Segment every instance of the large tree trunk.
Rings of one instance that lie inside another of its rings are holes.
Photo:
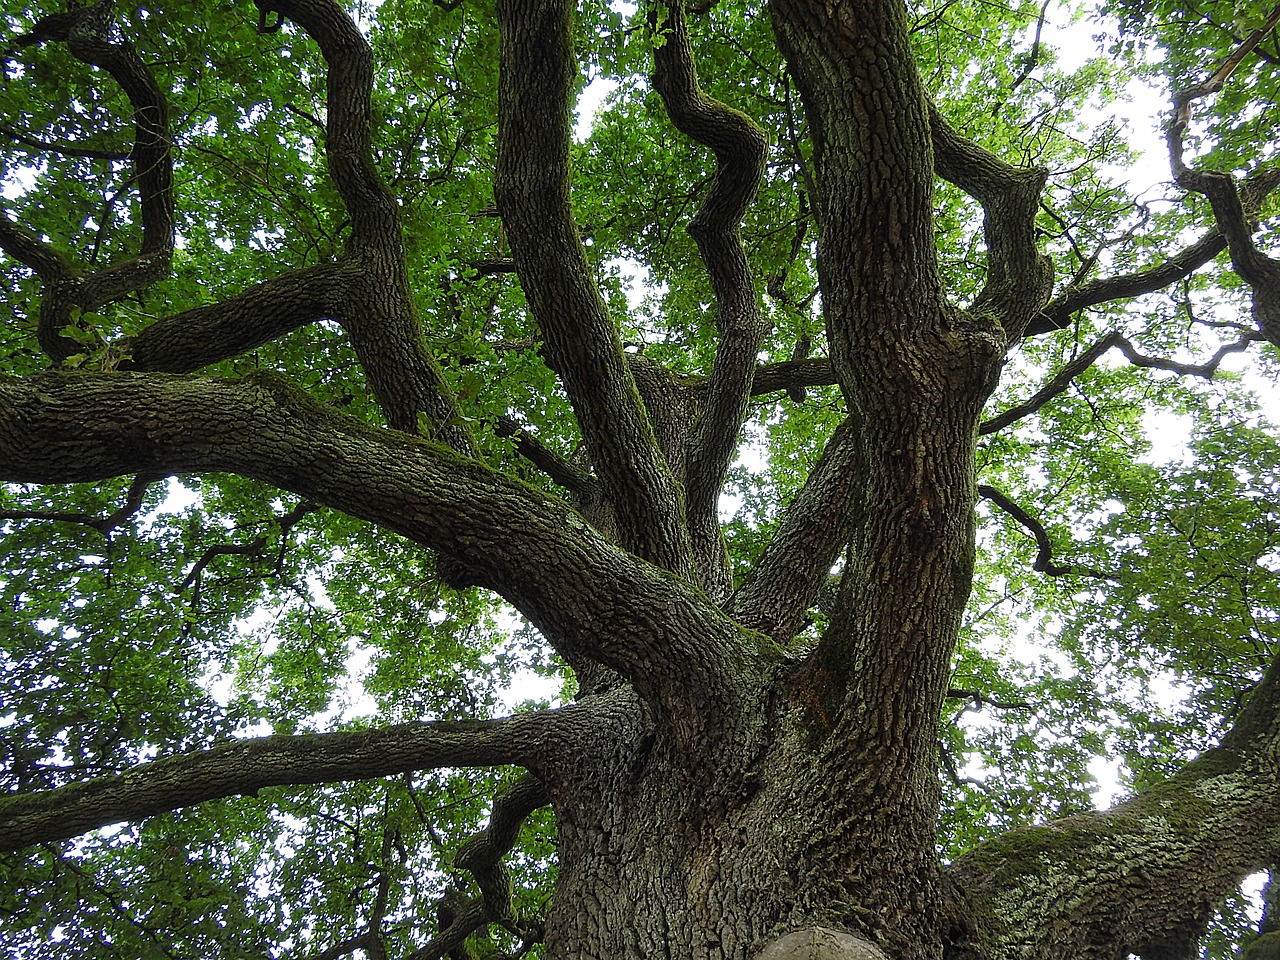
[[[905,745],[889,731],[881,731],[858,747],[840,746],[806,692],[807,685],[771,704],[750,733],[688,751],[653,722],[635,721],[582,754],[573,768],[548,777],[560,831],[559,884],[547,936],[553,957],[745,959],[756,955],[766,942],[789,930],[820,924],[859,932],[897,958],[940,957],[949,905],[935,853],[936,778],[927,762],[903,749],[901,762],[884,764]]]

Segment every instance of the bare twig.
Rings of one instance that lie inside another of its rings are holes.
[[[71,512],[49,511],[0,511],[0,520],[38,520],[70,523],[89,527],[105,535],[116,529],[135,515],[140,508],[149,487],[159,477],[139,474],[132,482],[127,493],[125,503],[118,509],[106,517],[96,517],[92,515]]]
[[[194,565],[175,591],[180,594],[198,582],[203,572],[213,560],[220,556],[246,556],[253,557],[261,555],[265,550],[270,538],[264,534],[244,544],[224,544],[208,548]],[[278,573],[283,561],[283,542],[292,528],[307,515],[320,509],[319,505],[308,501],[301,501],[290,512],[275,519],[282,542],[282,549],[276,572]]]
[[[961,699],[971,702],[975,707],[986,706],[1007,710],[1022,709],[1032,709],[1031,704],[1023,700],[1001,700],[973,689],[955,688],[950,688],[945,695],[949,699]]]
[[[1238,339],[1219,348],[1210,360],[1202,364],[1189,364],[1162,358],[1151,357],[1139,352],[1129,340],[1114,330],[1100,339],[1070,362],[1031,398],[983,422],[979,428],[979,433],[984,435],[996,432],[1040,410],[1051,400],[1066,390],[1074,379],[1091,367],[1100,357],[1113,347],[1117,347],[1133,365],[1149,369],[1160,369],[1183,375],[1212,379],[1226,356],[1246,349],[1251,345],[1264,339],[1260,333],[1246,332]]]
[[[979,496],[994,503],[1016,520],[1032,534],[1037,544],[1037,554],[1032,570],[1055,577],[1071,575],[1118,581],[1118,575],[1075,564],[1058,564],[1053,562],[1053,545],[1043,525],[1009,497],[990,485],[980,484],[978,488]]]

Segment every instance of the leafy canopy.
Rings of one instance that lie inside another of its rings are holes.
[[[1166,775],[1228,727],[1274,652],[1280,613],[1280,459],[1273,392],[1280,357],[1269,344],[1203,378],[1133,365],[1112,349],[1040,408],[982,439],[978,479],[1034,519],[1031,527],[990,496],[979,507],[978,566],[943,727],[944,856],[1008,829],[1090,807],[1102,768],[1133,790]],[[0,494],[0,747],[4,790],[34,790],[122,770],[139,761],[258,734],[357,729],[409,720],[501,716],[527,697],[570,697],[574,680],[533,631],[489,593],[443,587],[430,555],[384,531],[238,476],[216,474],[50,487],[7,485]],[[508,771],[445,770],[387,779],[286,789],[202,805],[7,857],[0,868],[0,931],[24,956],[245,957],[319,954],[383,911],[406,954],[428,940],[441,895],[474,882],[452,862],[461,842],[480,828]],[[1116,2],[1101,9],[961,0],[911,6],[914,48],[927,86],[953,124],[1001,157],[1051,170],[1038,223],[1060,282],[1130,272],[1199,237],[1207,202],[1178,191],[1126,103],[1136,90],[1160,103],[1205,77],[1269,16],[1266,3]],[[506,417],[570,462],[581,444],[563,394],[541,358],[493,202],[498,41],[490,0],[387,0],[353,9],[376,54],[373,133],[376,165],[401,205],[409,269],[430,344],[489,463],[552,493],[558,487],[518,451]],[[75,317],[76,367],[111,369],[113,342],[176,310],[218,301],[282,270],[332,262],[352,230],[324,163],[325,67],[314,43],[291,22],[265,33],[251,4],[118,4],[114,24],[152,69],[170,104],[177,203],[173,274],[142,291]],[[688,376],[706,372],[714,351],[713,293],[686,227],[715,168],[712,157],[673,128],[648,78],[653,35],[642,9],[586,0],[576,28],[583,83],[609,92],[575,147],[574,204],[593,268],[628,348]],[[128,100],[96,70],[52,43],[7,49],[0,95],[0,161],[9,218],[93,266],[129,256],[143,236],[128,156],[132,134]],[[805,119],[761,8],[726,0],[693,20],[693,39],[706,92],[750,115],[770,136],[769,168],[742,232],[772,326],[760,362],[823,355]],[[1201,364],[1251,330],[1246,292],[1222,258],[1156,293],[1094,305],[1020,347],[989,410],[992,417],[1023,403],[1107,333],[1121,333],[1137,354]],[[843,413],[836,387],[816,385],[800,397],[756,396],[721,508],[734,571],[749,569]],[[1187,144],[1199,166],[1244,174],[1275,157],[1280,49],[1273,32],[1194,117]],[[340,326],[319,321],[211,367],[217,373],[282,370],[319,400],[376,424],[383,419]],[[936,234],[949,290],[971,299],[984,282],[980,208],[959,190],[938,184]],[[11,376],[46,366],[35,336],[39,283],[29,268],[0,260],[0,355]],[[512,863],[521,914],[539,914],[554,880],[555,827],[544,809],[524,825]],[[1226,957],[1247,920],[1241,903],[1226,905],[1209,953]],[[1273,197],[1257,213],[1259,246],[1275,254],[1280,212]],[[51,11],[6,2],[4,29],[15,37]],[[497,930],[478,950],[510,949],[519,941]],[[1049,569],[1038,563],[1037,527],[1053,546]]]

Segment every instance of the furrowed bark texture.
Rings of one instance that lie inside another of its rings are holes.
[[[1214,911],[1249,873],[1273,867],[1280,844],[1280,671],[1274,663],[1222,743],[1194,760],[1168,780],[1111,809],[1007,834],[963,857],[950,869],[956,881],[967,891],[984,948],[991,960],[1020,960],[1050,955],[1068,960],[1121,960],[1135,953],[1147,960],[1178,960],[1199,955],[1196,945]]]
[[[819,266],[831,361],[856,430],[858,500],[851,506],[849,555],[835,615],[808,669],[809,722],[832,774],[818,784],[819,808],[844,811],[817,821],[814,841],[831,850],[857,850],[830,896],[869,911],[858,924],[903,957],[937,956],[947,921],[934,852],[937,793],[936,726],[972,565],[973,454],[978,413],[995,380],[1005,340],[994,318],[980,322],[949,305],[939,284],[931,218],[934,161],[928,104],[906,44],[905,10],[892,1],[828,5],[795,0],[775,0],[771,8],[779,41],[800,89],[813,136]]]
[[[573,219],[570,197],[569,140],[570,99],[577,68],[572,49],[570,5],[562,0],[503,0],[497,7],[502,39],[499,90],[499,155],[494,192],[511,243],[513,258],[532,314],[542,332],[544,357],[563,383],[616,520],[621,546],[692,580],[697,577],[683,506],[683,491],[663,457],[626,360],[620,338],[600,296]]]

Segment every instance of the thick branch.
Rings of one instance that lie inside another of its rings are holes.
[[[115,822],[138,819],[212,799],[256,793],[267,787],[375,778],[420,769],[468,765],[533,764],[550,749],[545,739],[554,729],[555,713],[521,715],[496,721],[449,721],[401,724],[380,730],[268,737],[237,741],[196,753],[164,758],[140,765],[123,774],[31,794],[8,795],[0,799],[0,851],[68,838]]]
[[[393,428],[442,441],[461,453],[475,454],[475,440],[466,427],[454,396],[427,345],[406,266],[399,206],[374,165],[372,147],[373,52],[351,16],[333,0],[255,0],[261,12],[273,10],[302,26],[318,44],[327,64],[327,117],[325,151],[331,177],[344,202],[353,230],[342,259],[356,262],[361,271],[333,315],[343,324],[373,391]]]
[[[695,567],[680,490],[662,456],[630,372],[617,331],[607,315],[573,219],[569,193],[569,117],[577,68],[571,32],[571,5],[563,0],[505,0],[497,5],[502,44],[499,90],[499,152],[494,191],[526,298],[543,335],[545,358],[563,383],[589,449],[592,462],[616,513],[621,544],[639,555],[681,575],[694,577]]]
[[[837,381],[834,369],[829,361],[824,359],[805,359],[784,361],[765,365],[758,367],[752,381],[752,395],[757,396],[777,391],[809,387],[835,385]]]
[[[858,470],[861,453],[855,427],[848,419],[837,428],[805,484],[783,516],[776,534],[728,605],[728,612],[745,626],[765,633],[784,643],[802,628],[805,616],[828,579],[832,567],[850,536],[853,512],[866,492]]]
[[[1250,872],[1270,866],[1280,819],[1280,668],[1274,662],[1221,745],[1202,754],[1169,780],[1116,807],[1004,835],[958,860],[951,870],[974,904],[981,938],[992,960],[1045,955],[1068,960],[1137,953],[1144,956],[1191,955],[1172,951],[1191,947],[1214,909]]]
[[[371,95],[374,69],[372,49],[349,14],[333,0],[254,0],[260,11],[275,11],[301,26],[318,43],[327,65],[325,152],[331,177],[344,202],[352,225],[351,247],[357,251],[369,246],[382,249],[390,240],[399,245],[400,223],[397,202],[374,165],[371,135]]]
[[[998,318],[1010,343],[1020,339],[1029,323],[1040,313],[1052,290],[1052,261],[1040,253],[1035,242],[1035,220],[1047,174],[1044,168],[1016,168],[957,133],[930,101],[930,125],[937,173],[976,199],[983,207],[988,269],[986,283],[971,308],[975,312],[991,312]]]
[[[653,82],[675,127],[691,139],[711,149],[716,158],[716,170],[704,202],[688,226],[709,275],[716,300],[717,349],[700,416],[691,437],[686,462],[687,516],[704,582],[714,599],[723,599],[729,590],[728,573],[717,515],[718,498],[747,410],[756,358],[768,329],[738,229],[764,173],[768,144],[762,132],[748,116],[707,95],[700,89],[686,26],[683,0],[674,0],[662,6],[665,16],[655,40]],[[707,575],[719,566],[722,576]]]
[[[812,197],[819,232],[818,263],[830,356],[846,395],[878,392],[883,371],[868,369],[882,360],[888,364],[903,362],[897,354],[917,337],[953,321],[942,291],[932,224],[934,168],[927,100],[910,48],[904,9],[894,1],[831,5],[809,0],[773,0],[770,6],[775,33],[803,100],[812,142],[816,195]]]
[[[52,247],[41,240],[39,236],[9,219],[7,215],[0,211],[0,249],[19,262],[30,268],[47,284],[56,282],[72,274],[72,270],[68,261]]]
[[[767,653],[762,645],[747,650],[738,626],[725,618],[696,588],[608,544],[570,506],[444,447],[390,431],[378,431],[318,403],[278,376],[261,373],[243,381],[128,374],[50,374],[0,382],[0,480],[43,483],[93,480],[126,473],[228,471],[252,477],[370,521],[466,563],[480,585],[492,588],[520,609],[567,658],[600,662],[627,676],[646,699],[662,708],[679,736],[714,736],[741,685],[726,680]],[[681,629],[668,629],[654,622],[654,611]]]
[[[125,344],[126,358],[119,368],[170,373],[187,373],[228,358],[239,356],[302,326],[338,314],[353,285],[362,275],[358,265],[346,261],[301,269],[257,284],[236,295],[215,304],[193,308],[154,322]]]

